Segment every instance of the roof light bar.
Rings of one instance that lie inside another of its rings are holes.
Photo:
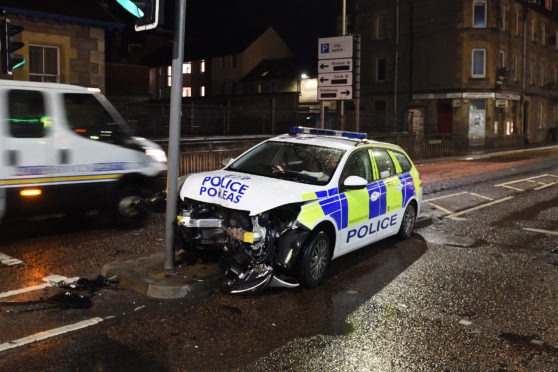
[[[295,126],[289,128],[289,134],[293,135],[300,134],[310,134],[328,136],[333,136],[349,138],[360,139],[367,139],[367,133],[352,132],[335,130],[325,129],[312,128],[308,127],[293,127]]]

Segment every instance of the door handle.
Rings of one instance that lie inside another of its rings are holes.
[[[379,192],[375,191],[370,195],[370,200],[372,201],[376,201],[380,196],[381,194]]]
[[[7,150],[6,153],[6,162],[7,166],[17,166],[19,162],[19,152],[16,150]]]

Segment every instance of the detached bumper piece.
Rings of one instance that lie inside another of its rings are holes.
[[[228,270],[228,275],[233,277],[225,282],[222,287],[222,292],[233,294],[253,294],[259,292],[268,286],[273,276],[273,269],[267,266],[259,267],[259,266],[244,272],[236,272],[236,268],[232,267]]]

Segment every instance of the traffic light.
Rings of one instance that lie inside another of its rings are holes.
[[[163,16],[164,0],[116,0],[123,8],[137,18],[135,22],[135,31],[141,31],[154,29],[163,22]]]
[[[24,42],[17,42],[12,39],[23,31],[24,27],[13,25],[9,19],[5,17],[0,23],[1,54],[2,70],[2,74],[12,74],[13,70],[21,66],[26,62],[24,58],[13,54],[16,51],[24,47]]]

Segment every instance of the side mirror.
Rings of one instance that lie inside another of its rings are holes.
[[[234,160],[234,158],[226,158],[222,160],[222,165],[225,167],[229,166]]]
[[[361,189],[366,187],[368,183],[365,179],[359,176],[350,176],[345,179],[343,185],[345,189],[354,190]]]

